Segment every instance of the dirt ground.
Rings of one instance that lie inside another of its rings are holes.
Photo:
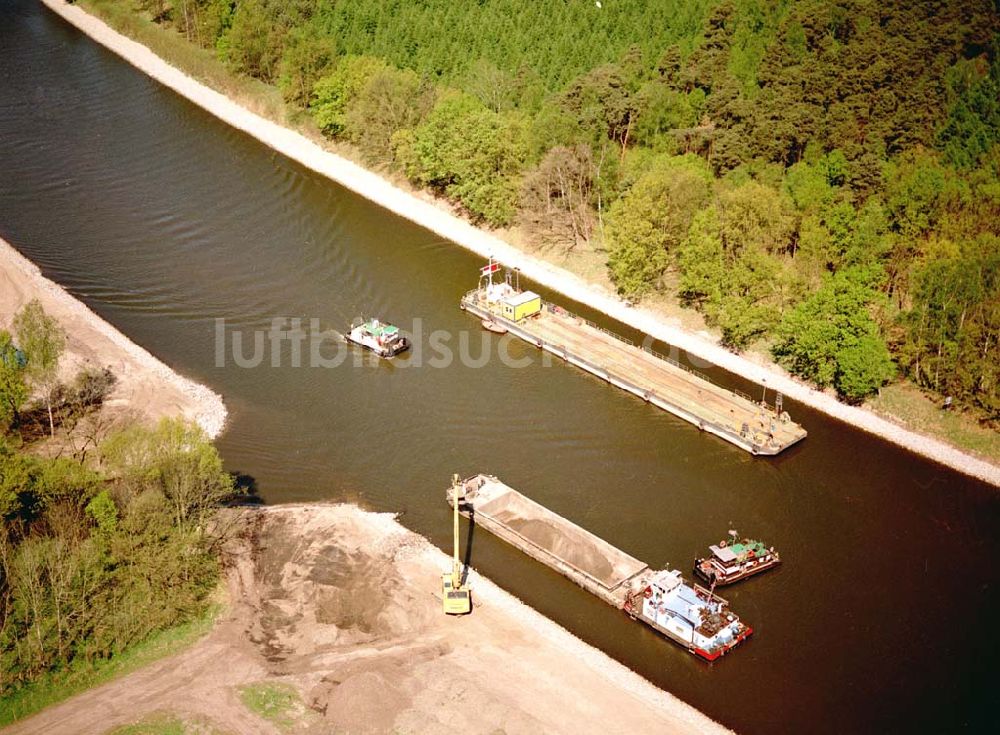
[[[350,505],[314,504],[237,510],[238,537],[231,548],[226,578],[231,599],[229,609],[210,634],[184,652],[62,703],[9,728],[4,735],[95,735],[159,712],[207,723],[223,733],[609,733],[720,733],[725,731],[697,711],[655,687],[478,576],[471,576],[475,608],[471,616],[449,617],[441,612],[440,575],[450,560],[421,537],[402,528],[390,515],[369,513]],[[250,712],[241,702],[236,688],[261,681],[293,684],[307,707],[292,726],[283,730]]]
[[[114,417],[125,414],[136,415],[154,421],[164,416],[182,416],[199,423],[209,436],[216,437],[221,431],[227,414],[221,398],[207,388],[180,376],[98,316],[55,283],[45,278],[36,266],[5,241],[0,238],[0,329],[10,330],[15,313],[31,299],[38,298],[47,313],[56,318],[68,335],[66,349],[60,363],[60,378],[69,382],[83,367],[109,368],[117,378],[117,383],[102,412],[104,425],[112,424]]]

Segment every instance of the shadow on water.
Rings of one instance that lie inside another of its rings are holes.
[[[231,471],[229,474],[233,481],[233,494],[228,504],[235,506],[258,506],[264,504],[264,500],[259,496],[257,480],[249,474],[237,471]]]

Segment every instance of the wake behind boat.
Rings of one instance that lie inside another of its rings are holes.
[[[376,318],[353,323],[351,328],[345,336],[346,340],[366,348],[374,352],[382,358],[391,358],[404,351],[410,347],[410,342],[399,330],[396,326],[382,322]]]

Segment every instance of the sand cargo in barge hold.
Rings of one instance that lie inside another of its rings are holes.
[[[704,660],[715,661],[751,635],[753,630],[730,610],[727,601],[702,587],[688,585],[678,570],[655,570],[586,530],[549,510],[491,476],[481,474],[465,480],[455,477],[448,493],[449,504],[458,497],[459,512],[478,526],[488,530],[530,556],[554,569],[611,605],[624,611]]]
[[[480,270],[480,286],[461,297],[461,308],[477,316],[493,331],[506,331],[579,367],[621,388],[666,411],[755,455],[775,455],[805,438],[808,433],[784,411],[779,393],[773,405],[712,383],[708,377],[646,347],[639,346],[553,304],[545,302],[538,294],[522,290],[508,278],[496,281],[494,276],[502,267],[492,260]]]

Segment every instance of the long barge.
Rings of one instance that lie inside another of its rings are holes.
[[[506,331],[670,413],[755,455],[773,456],[804,439],[808,433],[782,410],[780,395],[773,406],[712,383],[706,376],[648,348],[639,346],[551,303],[545,302],[537,294],[514,287],[509,280],[494,284],[493,275],[500,266],[492,261],[481,272],[480,286],[468,292],[461,299],[460,308],[477,316],[494,331]]]
[[[538,561],[552,568],[609,604],[649,626],[673,642],[706,661],[715,661],[749,637],[754,631],[730,610],[727,601],[698,585],[688,586],[678,570],[655,570],[577,525],[540,505],[492,476],[481,474],[463,480],[456,475],[447,496],[450,506],[458,499],[459,512],[477,526],[484,528]]]

